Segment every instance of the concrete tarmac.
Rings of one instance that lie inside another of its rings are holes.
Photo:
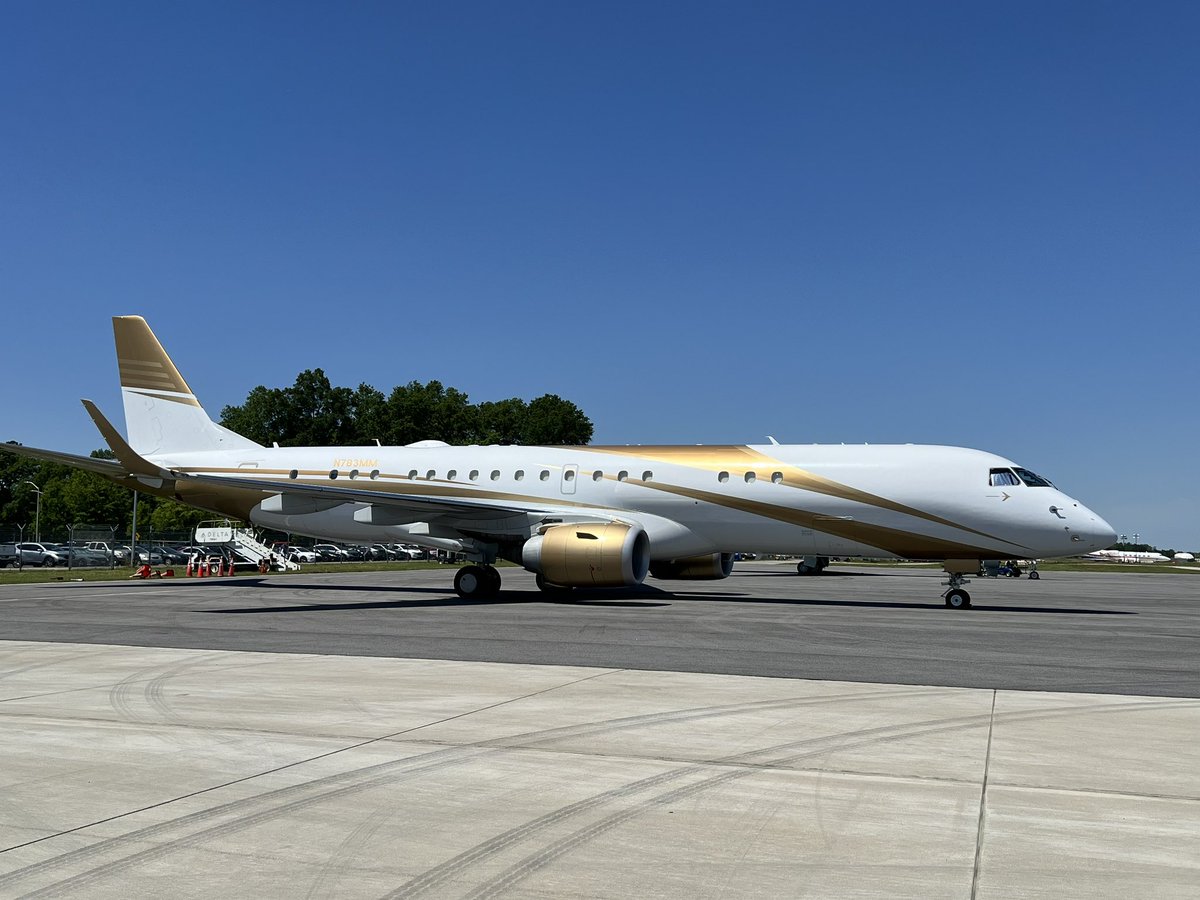
[[[669,584],[681,590],[586,595],[577,603],[548,603],[507,569],[511,593],[492,602],[464,603],[446,592],[450,571],[199,582],[37,585],[0,587],[0,896],[693,898],[724,897],[1195,898],[1200,878],[1200,705],[1195,654],[1197,621],[1191,577],[1048,574],[1041,582],[976,580],[974,611],[940,607],[936,572],[910,571],[802,579],[762,564],[724,582]],[[1032,692],[1005,685],[1051,684],[1058,680],[1085,686]],[[485,661],[526,655],[556,665]],[[714,673],[723,668],[788,677]]]

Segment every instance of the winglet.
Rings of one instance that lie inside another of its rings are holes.
[[[136,453],[92,401],[83,398],[81,401],[108,445],[122,465],[133,475],[151,476],[156,478],[171,477],[171,473],[156,466]]]

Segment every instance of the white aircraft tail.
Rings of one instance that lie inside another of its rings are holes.
[[[143,318],[138,316],[113,317],[113,322],[129,445],[138,455],[150,457],[181,452],[256,448],[262,446],[212,421]]]

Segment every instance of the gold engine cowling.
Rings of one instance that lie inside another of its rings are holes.
[[[529,570],[540,573],[547,582],[566,587],[615,587],[637,585],[645,579],[649,565],[649,540],[645,531],[638,525],[610,523],[554,524],[528,540],[522,549],[522,564]]]
[[[716,553],[668,561],[651,563],[650,574],[659,579],[698,580],[713,580],[727,578],[733,570],[734,558],[733,553]]]

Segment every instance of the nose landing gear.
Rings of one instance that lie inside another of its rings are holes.
[[[978,560],[957,560],[947,559],[943,564],[949,580],[942,583],[947,586],[947,590],[942,594],[947,607],[957,609],[971,608],[971,600],[970,595],[962,586],[969,583],[968,574],[978,574],[980,564]]]

